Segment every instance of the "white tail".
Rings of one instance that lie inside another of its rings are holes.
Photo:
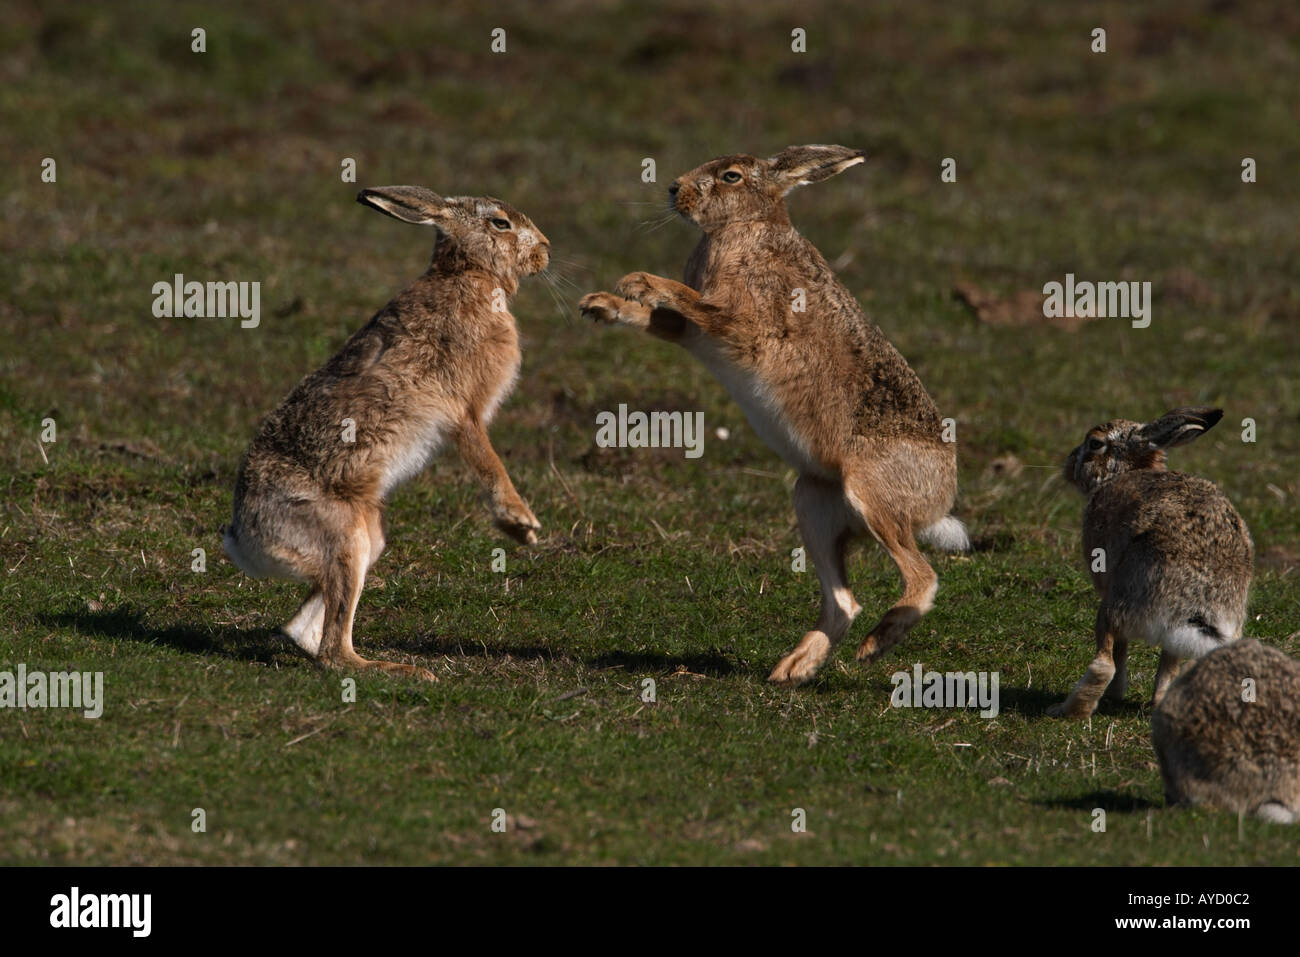
[[[920,530],[916,537],[923,543],[946,552],[964,552],[970,550],[971,545],[964,522],[949,514],[932,525]]]

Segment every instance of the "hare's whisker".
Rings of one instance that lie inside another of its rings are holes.
[[[638,227],[638,231],[644,234],[649,234],[657,231],[661,229],[676,217],[676,211],[667,213],[661,217],[655,219],[643,221]]]
[[[552,257],[552,262],[555,263],[557,262],[575,268],[590,272],[593,271],[590,267],[583,264],[575,260],[568,259],[557,257]]]
[[[549,286],[558,290],[562,288],[569,291],[577,291],[579,287],[575,281],[569,277],[549,267],[541,273],[545,279]]]
[[[569,305],[560,294],[551,276],[547,275],[545,270],[541,275],[546,281],[546,289],[555,306],[558,313],[567,320],[572,320],[572,315]]]

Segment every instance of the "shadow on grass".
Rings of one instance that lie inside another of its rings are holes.
[[[89,636],[138,642],[145,645],[164,646],[191,654],[215,655],[236,660],[269,664],[282,659],[306,663],[273,628],[242,630],[232,626],[150,625],[143,615],[127,608],[101,612],[79,611],[39,616],[39,622],[49,627],[70,630]],[[485,658],[552,661],[572,657],[561,650],[539,645],[479,644],[428,634],[391,640],[384,639],[361,653],[383,657],[383,651],[404,653],[417,657]],[[621,667],[630,672],[688,672],[716,677],[734,673],[735,665],[719,652],[680,656],[613,651],[588,659],[591,668]]]
[[[88,636],[126,640],[148,645],[162,646],[193,654],[215,655],[236,660],[271,664],[283,650],[283,639],[277,638],[274,632],[260,629],[243,631],[232,626],[199,626],[183,624],[159,627],[150,625],[140,613],[125,609],[101,612],[81,611],[43,615],[38,618],[46,626],[72,630]]]
[[[459,638],[444,637],[433,634],[421,634],[416,636],[388,639],[376,637],[369,650],[378,653],[385,649],[417,656],[434,657],[501,659],[510,658],[524,660],[552,660],[565,657],[563,653],[545,646],[492,643],[476,643]]]
[[[613,668],[620,667],[631,673],[684,672],[720,677],[732,674],[737,670],[735,664],[719,652],[685,655],[667,655],[648,652],[635,652],[614,651],[601,654],[588,660],[592,668]]]
[[[1151,809],[1156,809],[1162,806],[1139,796],[1106,790],[1098,790],[1076,797],[1038,800],[1033,803],[1043,807],[1090,811],[1096,808],[1101,808],[1108,812],[1131,813]]]
[[[1000,711],[1010,712],[1029,717],[1045,717],[1048,708],[1064,700],[1069,691],[1053,691],[1002,686],[999,689]],[[1139,714],[1143,708],[1136,702],[1126,701],[1116,702],[1104,698],[1093,717],[1102,717]],[[1050,720],[1066,720],[1056,718]]]

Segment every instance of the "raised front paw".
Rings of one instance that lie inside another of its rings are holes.
[[[618,322],[620,308],[627,304],[621,298],[606,292],[594,292],[586,295],[579,301],[579,308],[581,313],[594,321],[612,324]]]
[[[672,298],[672,293],[662,278],[643,272],[633,272],[623,277],[614,287],[616,295],[654,309],[668,304]]]
[[[501,504],[493,507],[493,515],[496,526],[511,537],[523,544],[537,544],[537,533],[541,528],[540,523],[523,500],[515,502]]]
[[[649,310],[644,306],[606,292],[595,292],[585,296],[578,302],[581,313],[594,321],[610,324],[622,324],[644,329],[648,325]]]

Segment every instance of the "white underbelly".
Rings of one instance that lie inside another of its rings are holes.
[[[688,347],[715,376],[741,408],[750,424],[762,441],[792,467],[801,473],[827,476],[826,470],[815,461],[805,440],[793,430],[779,402],[768,387],[752,373],[733,364],[720,354],[717,346],[707,340],[700,339],[689,343]]]
[[[394,449],[385,465],[380,485],[382,498],[386,498],[394,488],[412,478],[424,469],[441,448],[447,431],[445,422],[439,420],[423,427],[403,444]]]
[[[480,412],[480,419],[485,427],[491,422],[500,406],[513,390],[518,378],[521,361],[517,355],[509,374],[502,379],[501,383]]]

